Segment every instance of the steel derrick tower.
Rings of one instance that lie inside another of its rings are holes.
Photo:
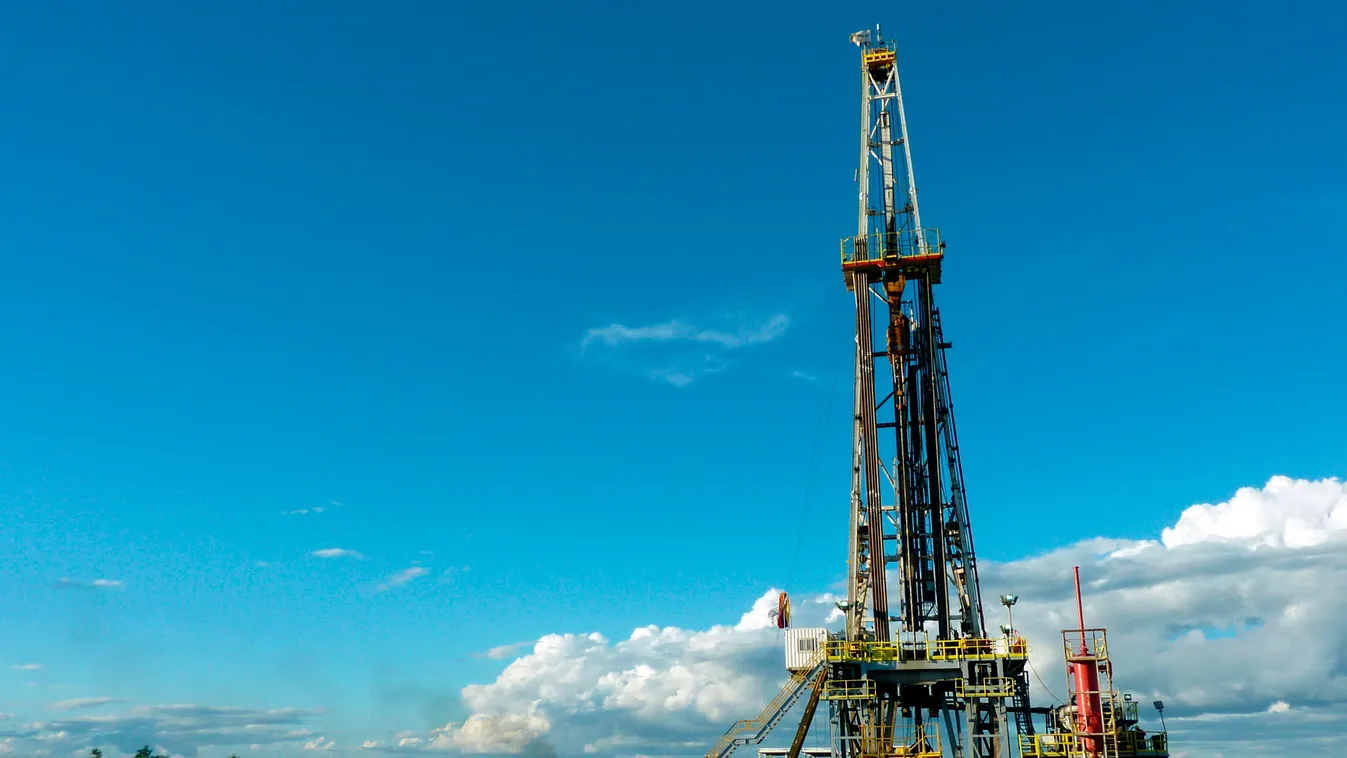
[[[758,719],[736,722],[707,755],[722,758],[738,745],[760,741],[800,697],[810,695],[790,753],[798,756],[818,704],[827,702],[833,755],[854,758],[913,757],[1001,758],[1010,755],[1005,700],[1015,698],[1027,722],[1026,644],[1008,633],[998,639],[986,634],[945,362],[946,348],[934,297],[945,249],[938,230],[922,226],[894,43],[881,38],[879,27],[850,36],[860,50],[861,90],[858,219],[856,234],[841,240],[841,266],[845,283],[855,302],[855,391],[846,601],[838,604],[847,621],[842,635],[822,629],[789,629],[786,639],[789,682]]]
[[[1142,730],[1137,702],[1112,688],[1113,666],[1104,629],[1086,627],[1078,571],[1075,602],[1080,627],[1063,631],[1063,653],[1069,676],[1069,702],[1052,707],[1030,708],[1028,693],[1028,644],[1008,622],[995,633],[986,628],[950,393],[945,341],[934,297],[946,248],[937,229],[922,226],[894,43],[883,39],[878,28],[850,35],[860,50],[861,98],[858,224],[856,234],[841,241],[841,269],[855,304],[855,375],[846,600],[837,604],[845,619],[844,629],[791,628],[789,598],[781,592],[775,618],[784,635],[787,682],[757,718],[735,722],[708,751],[707,758],[725,758],[739,746],[762,741],[801,698],[808,697],[790,748],[760,748],[760,756],[866,758],[1168,758],[1168,732]],[[827,703],[829,748],[803,747],[821,703]],[[1003,595],[1008,614],[1017,596]]]
[[[908,755],[955,755],[986,758],[1008,755],[1005,698],[1025,695],[1024,652],[986,633],[945,358],[947,348],[934,298],[945,250],[938,230],[922,223],[894,42],[883,40],[878,27],[851,35],[861,52],[861,119],[857,234],[842,241],[842,268],[847,289],[854,295],[856,319],[855,389],[846,640],[857,645],[857,662],[848,668],[874,684],[872,699],[841,699],[831,710],[837,755],[890,755],[905,748]],[[899,659],[881,667],[863,659],[892,650]],[[933,649],[944,665],[928,659]],[[890,572],[896,586],[889,592]]]

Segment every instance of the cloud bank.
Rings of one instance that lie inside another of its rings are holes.
[[[80,716],[44,722],[33,722],[12,730],[0,730],[0,738],[26,755],[47,754],[68,754],[78,751],[86,755],[91,746],[100,746],[108,756],[133,753],[143,745],[149,745],[158,751],[191,758],[203,749],[221,745],[241,753],[251,745],[301,745],[315,737],[314,733],[303,726],[305,722],[321,714],[319,710],[225,708],[196,705],[156,705],[135,707],[118,714]]]
[[[1347,637],[1339,632],[1347,622],[1347,594],[1328,590],[1347,583],[1347,487],[1337,479],[1310,481],[1274,477],[1261,488],[1242,488],[1224,503],[1193,505],[1155,541],[1095,539],[1024,560],[980,566],[988,626],[1001,623],[997,594],[1016,592],[1015,623],[1032,642],[1032,696],[1040,706],[1067,693],[1060,629],[1075,624],[1071,566],[1081,565],[1087,624],[1108,626],[1117,687],[1146,703],[1162,698],[1176,755],[1241,758],[1267,754],[1275,739],[1280,752],[1326,757],[1347,754]],[[615,642],[599,634],[549,634],[523,650],[493,682],[466,686],[461,694],[472,715],[431,732],[367,742],[368,749],[402,752],[434,751],[672,756],[698,754],[735,719],[755,717],[785,679],[781,636],[769,618],[777,589],[766,591],[737,623],[698,631],[651,625]],[[832,613],[834,597],[820,595],[796,601],[795,626],[819,625]],[[792,721],[786,720],[775,735],[783,739]]]

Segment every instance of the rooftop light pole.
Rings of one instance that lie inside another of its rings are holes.
[[[1012,606],[1018,601],[1018,596],[1013,594],[1003,594],[999,597],[1001,602],[1007,609],[1009,626],[1012,634],[1014,629]]]

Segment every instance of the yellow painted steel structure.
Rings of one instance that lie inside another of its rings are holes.
[[[827,642],[824,648],[827,661],[835,663],[845,662],[864,663],[892,663],[914,661],[988,661],[1010,659],[1027,659],[1031,648],[1023,638],[968,638],[933,640],[926,634],[915,640],[888,642],[834,640]]]

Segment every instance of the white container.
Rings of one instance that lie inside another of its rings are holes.
[[[785,632],[785,661],[787,670],[793,672],[812,668],[822,658],[829,631],[825,628],[787,628]]]

